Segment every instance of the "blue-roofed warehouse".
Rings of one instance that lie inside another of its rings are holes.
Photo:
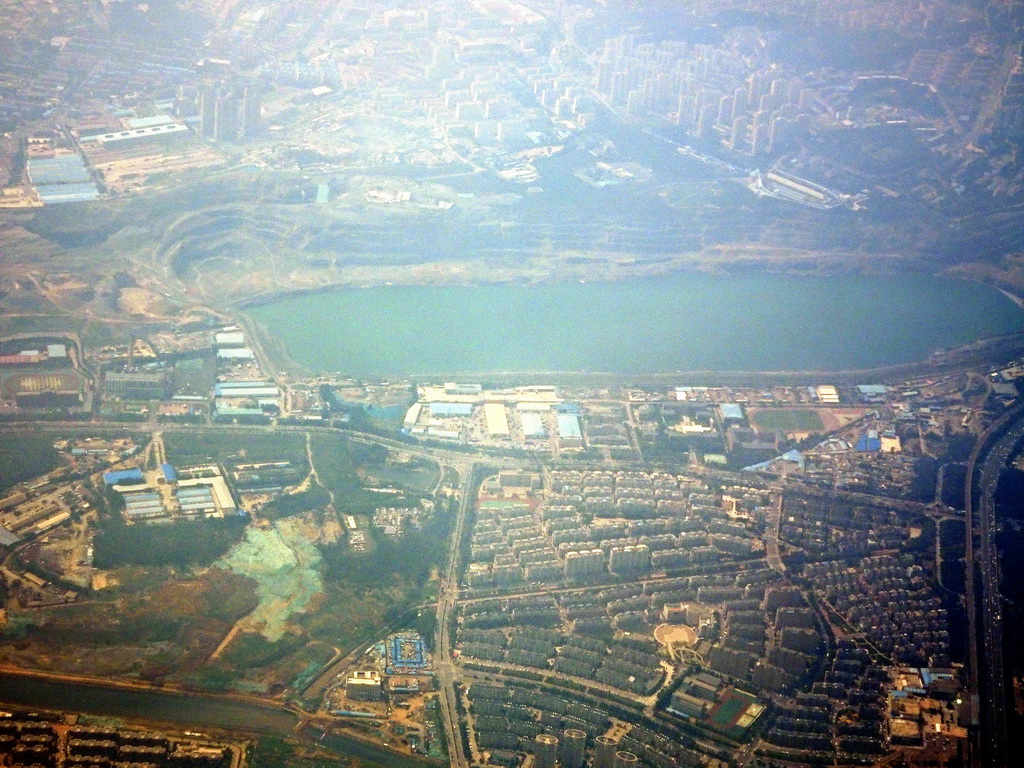
[[[467,417],[472,415],[473,405],[469,403],[460,403],[436,402],[430,404],[430,411],[432,416],[441,418],[454,417]]]
[[[864,384],[856,386],[860,394],[867,397],[877,397],[886,395],[889,390],[888,386],[881,384]]]
[[[742,471],[760,471],[771,467],[778,462],[787,462],[795,465],[801,470],[806,469],[806,458],[799,450],[793,449],[777,457],[752,465],[744,467]]]
[[[740,404],[732,403],[724,403],[720,405],[721,416],[725,420],[733,420],[742,421],[744,417],[742,406]]]
[[[168,463],[163,463],[161,466],[165,479],[169,483],[173,483],[177,481],[177,475],[173,466]]]
[[[27,164],[29,178],[33,185],[64,184],[70,184],[93,181],[83,158],[75,153],[51,158],[29,159]]]
[[[130,118],[126,120],[127,127],[131,129],[142,129],[174,123],[174,119],[167,115],[154,115],[156,116],[137,118]]]
[[[176,496],[183,514],[213,513],[216,508],[213,497],[212,489],[208,486],[203,485],[183,488],[179,487],[176,492]]]
[[[855,447],[858,452],[877,452],[881,450],[881,441],[877,430],[872,429],[864,433],[859,439]]]
[[[389,637],[387,641],[387,673],[392,674],[414,674],[421,673],[428,668],[429,664],[423,640],[416,632],[402,632]]]
[[[100,195],[99,189],[93,181],[85,160],[79,154],[68,154],[50,158],[30,158],[27,164],[29,180],[35,187],[41,201],[46,204],[77,202],[96,200]]]
[[[93,182],[82,182],[80,183],[38,185],[36,189],[40,199],[44,203],[51,203],[86,202],[98,199],[100,195],[99,190]]]
[[[167,513],[159,493],[151,492],[136,492],[124,494],[125,508],[125,514],[132,520],[166,517]]]
[[[558,433],[560,438],[578,440],[582,439],[582,433],[579,419],[576,415],[568,413],[558,413],[556,416]]]
[[[217,403],[215,407],[216,415],[226,417],[253,416],[264,416],[265,414],[261,407],[237,407],[224,405]]]
[[[524,437],[529,438],[541,438],[546,437],[547,431],[544,425],[542,417],[539,413],[531,412],[522,412],[520,418]]]
[[[263,382],[241,382],[235,383],[221,382],[214,385],[214,393],[216,397],[234,398],[253,397],[276,397],[280,395],[280,389],[275,385]]]
[[[142,471],[140,468],[105,472],[103,476],[104,482],[108,485],[116,485],[123,482],[142,482],[144,479]]]

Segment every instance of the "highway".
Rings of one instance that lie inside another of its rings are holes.
[[[447,565],[439,593],[436,617],[435,654],[435,665],[441,709],[449,755],[449,763],[452,768],[468,768],[470,764],[466,756],[460,730],[460,719],[456,702],[457,671],[453,662],[451,642],[456,614],[456,607],[458,596],[459,562],[466,525],[476,498],[476,463],[462,467],[462,491],[457,517],[453,526]]]
[[[423,446],[380,435],[320,425],[280,425],[185,424],[137,422],[139,423],[98,420],[88,421],[17,422],[0,423],[0,432],[26,432],[30,433],[47,432],[61,433],[76,432],[167,433],[171,432],[224,433],[252,434],[257,433],[281,433],[335,435],[354,442],[379,445],[410,454],[428,458],[443,465],[460,466],[478,460],[500,461],[507,468],[521,468],[539,465],[540,460],[533,458],[507,457],[456,451],[432,446]]]
[[[1006,696],[1002,636],[1002,599],[1000,593],[1000,567],[998,550],[994,538],[998,529],[994,499],[1001,470],[1011,456],[1014,448],[1024,437],[1024,405],[1018,405],[988,428],[976,444],[968,463],[965,496],[966,515],[965,558],[966,573],[965,600],[968,619],[968,648],[971,694],[980,704],[981,727],[972,745],[972,766],[998,767],[1008,765]],[[975,534],[979,543],[975,549]]]

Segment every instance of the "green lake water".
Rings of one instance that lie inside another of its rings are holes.
[[[311,370],[361,375],[571,371],[578,372],[649,373],[704,370],[718,371],[846,370],[920,361],[939,349],[959,346],[994,335],[1024,331],[1024,312],[996,289],[970,282],[922,275],[809,277],[676,275],[670,277],[612,282],[469,286],[386,286],[293,295],[251,308],[248,313],[285,347],[295,361]]]

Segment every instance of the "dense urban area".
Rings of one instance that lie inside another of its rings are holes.
[[[1024,714],[1024,592],[1015,569],[1024,548],[1024,343],[1016,333],[885,368],[834,372],[599,374],[352,375],[301,367],[251,310],[286,293],[338,287],[508,284],[650,278],[691,270],[724,275],[936,275],[985,283],[1024,307],[1021,140],[1024,135],[1024,5],[1014,0],[654,0],[444,0],[440,2],[285,0],[0,0],[0,764],[14,768],[324,768],[328,766],[565,768],[784,767],[802,765],[1005,766],[1019,750]],[[458,344],[450,328],[428,328],[423,344]]]
[[[2,339],[4,492],[0,499],[5,611],[4,671],[38,670],[55,679],[106,679],[205,696],[226,692],[279,703],[307,726],[457,765],[554,765],[623,765],[869,764],[896,756],[907,765],[958,765],[987,747],[975,741],[997,709],[980,703],[993,689],[967,662],[969,650],[991,661],[990,637],[1000,638],[999,576],[986,576],[992,545],[989,519],[966,504],[978,454],[997,436],[978,498],[991,516],[993,480],[1017,453],[1020,364],[962,368],[891,383],[657,386],[376,382],[268,374],[241,325],[177,333],[174,353],[158,352],[148,340],[92,350],[71,335],[22,335]],[[77,749],[44,724],[47,744],[23,745],[34,729],[12,725],[9,747],[16,763],[25,749]],[[155,762],[119,756],[119,740],[101,733],[89,764]],[[982,609],[963,597],[977,563],[980,572]],[[175,762],[165,745],[158,764]]]

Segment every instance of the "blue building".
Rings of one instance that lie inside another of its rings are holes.
[[[136,483],[140,483],[144,481],[142,470],[138,468],[131,469],[105,472],[103,476],[104,482],[108,485],[116,485],[125,482]]]
[[[468,403],[435,402],[430,404],[429,408],[432,416],[440,418],[457,417],[468,417],[472,415],[473,405]]]
[[[877,452],[881,450],[881,441],[877,430],[872,429],[865,432],[859,439],[855,447],[858,452]]]
[[[385,644],[387,657],[387,673],[392,674],[413,674],[425,672],[429,665],[424,644],[420,635],[414,632],[402,632],[389,637]]]
[[[50,158],[30,158],[27,165],[29,178],[43,203],[48,204],[87,201],[98,199],[100,193],[82,156],[75,154],[66,154]]]
[[[723,420],[731,420],[742,421],[744,417],[742,406],[736,403],[724,403],[719,406]]]
[[[570,440],[582,440],[582,433],[579,418],[575,415],[570,413],[556,413],[558,434],[560,438]]]

